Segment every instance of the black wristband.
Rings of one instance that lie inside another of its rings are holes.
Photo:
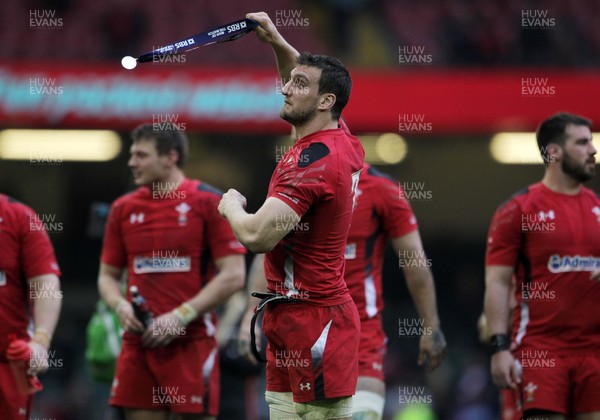
[[[490,343],[492,351],[492,354],[502,351],[510,349],[510,343],[509,338],[507,334],[497,334],[490,337]]]

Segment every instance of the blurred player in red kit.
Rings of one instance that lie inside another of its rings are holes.
[[[215,336],[215,319],[213,310],[243,286],[245,273],[244,248],[235,238],[230,228],[216,211],[222,193],[202,181],[186,179],[182,169],[187,157],[188,145],[186,136],[171,124],[155,127],[147,123],[134,130],[129,162],[138,189],[117,199],[112,205],[107,224],[102,252],[98,285],[101,296],[116,312],[125,331],[110,398],[111,405],[124,407],[128,420],[169,419],[169,413],[178,413],[176,418],[209,419],[218,415],[219,387],[218,352]],[[135,315],[130,299],[122,296],[119,281],[123,270],[127,270],[128,284],[136,287],[154,315],[153,322],[145,328]]]
[[[353,403],[353,417],[357,419],[381,419],[384,406],[385,386],[383,372],[383,362],[386,349],[386,339],[382,325],[381,313],[383,306],[382,270],[386,242],[389,238],[398,257],[411,295],[419,314],[423,333],[420,338],[418,365],[429,359],[429,371],[433,371],[441,362],[446,349],[446,344],[437,313],[435,287],[429,263],[424,251],[415,216],[399,184],[383,173],[365,163],[356,194],[356,203],[346,247],[346,269],[344,277],[358,309],[361,320],[361,331],[359,351],[359,374],[357,390]]]
[[[259,39],[270,44],[275,54],[280,75],[285,84],[282,90],[284,103],[280,116],[294,127],[296,140],[288,152],[284,154],[271,178],[266,201],[255,214],[245,212],[246,200],[237,190],[229,190],[221,200],[219,211],[229,222],[238,239],[253,252],[266,253],[264,269],[269,292],[289,297],[294,303],[269,303],[263,321],[263,329],[268,340],[267,357],[267,386],[266,397],[272,419],[296,417],[350,419],[352,401],[357,379],[357,359],[359,332],[359,316],[344,281],[344,249],[351,220],[354,195],[363,165],[364,152],[360,143],[340,121],[340,115],[350,96],[351,80],[346,68],[337,59],[305,53],[301,55],[283,39],[266,13],[253,13],[246,16],[259,22],[260,26],[256,29]]]
[[[571,416],[581,420],[599,420],[600,414],[600,290],[600,200],[594,192],[582,185],[594,176],[596,150],[592,144],[591,123],[584,118],[572,114],[560,113],[545,120],[537,130],[538,145],[546,165],[542,181],[527,187],[498,208],[493,218],[487,239],[485,310],[492,347],[491,374],[496,385],[514,390],[516,397],[523,409],[525,418],[565,419]],[[516,281],[515,292],[516,306],[514,311],[510,339],[507,334],[511,279],[514,273]]]
[[[60,273],[53,249],[44,224],[32,209],[7,196],[0,194],[0,320],[0,398],[0,419],[29,419],[32,400],[31,395],[23,395],[19,392],[16,381],[7,359],[7,349],[9,349],[9,335],[15,335],[17,339],[28,341],[31,356],[28,374],[34,376],[48,369],[48,350],[60,314],[62,299],[59,277]]]

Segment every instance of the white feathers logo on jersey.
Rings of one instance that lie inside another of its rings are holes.
[[[184,226],[187,225],[187,214],[191,209],[191,208],[187,203],[183,202],[181,203],[175,207],[175,210],[179,213],[178,222],[180,226]]]
[[[531,402],[535,401],[535,397],[534,394],[538,387],[538,386],[533,383],[534,382],[529,382],[525,388],[524,386],[524,390],[526,395],[526,400],[527,402]]]

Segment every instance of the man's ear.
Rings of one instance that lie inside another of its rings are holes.
[[[549,143],[547,147],[547,151],[548,159],[549,162],[554,162],[561,161],[563,156],[563,149],[559,144],[555,143]]]
[[[179,159],[179,154],[175,149],[171,149],[165,156],[166,156],[170,167],[174,167],[177,166],[177,163]]]
[[[320,96],[318,103],[317,108],[320,111],[324,111],[331,110],[331,109],[334,105],[336,101],[336,97],[335,95],[331,93],[327,93]]]

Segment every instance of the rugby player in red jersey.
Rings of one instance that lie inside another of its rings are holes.
[[[267,386],[266,397],[272,418],[299,417],[350,419],[352,398],[357,382],[357,357],[360,327],[358,313],[344,281],[344,249],[351,220],[354,195],[363,165],[364,153],[359,141],[339,124],[340,115],[350,96],[351,82],[348,72],[339,61],[330,57],[298,52],[283,39],[266,13],[251,13],[246,16],[261,24],[256,30],[260,39],[270,44],[275,54],[282,79],[290,79],[283,88],[284,103],[280,116],[295,128],[296,141],[277,166],[270,182],[266,201],[255,214],[245,212],[246,200],[237,190],[229,190],[219,203],[219,211],[229,222],[238,239],[253,252],[265,253],[265,275],[269,291],[290,297],[295,303],[268,304],[263,321],[263,329],[269,343],[267,350]]]
[[[171,412],[179,418],[194,419],[214,419],[218,413],[219,387],[218,351],[215,336],[215,317],[212,311],[243,286],[245,272],[244,249],[216,210],[222,193],[202,181],[186,179],[183,168],[187,155],[188,145],[186,136],[170,123],[157,128],[147,123],[134,130],[129,162],[138,189],[117,199],[112,205],[107,224],[102,252],[98,285],[101,296],[117,313],[124,330],[122,350],[118,360],[110,401],[111,405],[124,407],[128,420],[168,419]],[[154,315],[154,321],[145,328],[135,316],[130,294],[126,298],[121,294],[120,278],[126,269],[129,286],[136,286]]]
[[[429,361],[429,371],[433,371],[441,362],[446,349],[446,344],[437,313],[435,287],[429,263],[424,251],[416,219],[400,185],[388,176],[365,163],[356,194],[356,203],[346,247],[346,269],[344,277],[359,312],[361,320],[361,334],[359,350],[359,375],[357,389],[353,402],[353,419],[381,419],[384,407],[385,385],[383,373],[383,361],[386,350],[386,339],[382,324],[381,313],[383,306],[382,269],[386,243],[389,238],[398,257],[411,295],[420,317],[419,327],[420,337],[418,364]]]
[[[581,420],[600,420],[600,304],[600,200],[594,192],[582,185],[594,176],[596,150],[592,144],[591,123],[584,118],[572,114],[560,113],[545,120],[537,130],[538,144],[546,165],[543,179],[518,193],[498,208],[493,218],[487,240],[485,310],[492,345],[491,374],[496,385],[514,390],[523,408],[525,418],[541,418],[561,420],[571,416]],[[506,335],[512,274],[516,279],[515,296],[517,303],[513,314],[511,338]]]
[[[31,354],[29,374],[34,376],[48,369],[48,350],[60,314],[62,299],[59,277],[60,273],[53,249],[44,224],[32,209],[6,195],[0,194],[0,320],[0,398],[0,419],[30,419],[32,395],[23,395],[19,392],[16,380],[7,360],[7,350],[9,346],[9,335],[15,335],[17,339],[28,341]]]
[[[356,192],[356,206],[354,210],[345,252],[346,264],[344,278],[358,310],[361,321],[361,331],[358,361],[359,374],[356,394],[353,399],[353,419],[381,419],[384,407],[385,387],[383,372],[383,361],[386,350],[386,338],[382,326],[381,313],[383,309],[382,270],[386,242],[389,237],[400,260],[409,290],[422,320],[419,365],[428,359],[430,372],[440,364],[447,347],[437,314],[434,282],[423,248],[416,219],[409,204],[397,182],[365,163]],[[249,331],[254,305],[250,301],[243,319],[240,334],[240,352],[248,355]],[[253,290],[264,289],[264,272],[261,267],[262,254],[255,256],[249,280]]]

